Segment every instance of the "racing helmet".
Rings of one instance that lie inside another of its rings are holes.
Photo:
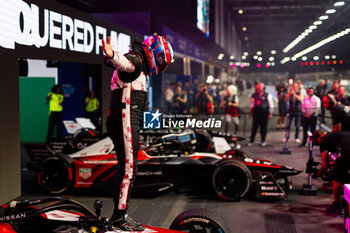
[[[147,58],[149,66],[149,71],[150,75],[158,74],[161,72],[165,71],[166,69],[173,59],[173,50],[171,45],[170,44],[163,36],[154,35],[146,38],[143,42],[144,48]]]

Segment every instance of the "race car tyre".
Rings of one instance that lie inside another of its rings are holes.
[[[224,219],[223,219],[218,215],[214,212],[206,209],[202,209],[191,209],[184,212],[177,216],[170,226],[170,229],[187,232],[193,233],[197,233],[201,232],[206,233],[208,232],[213,233],[230,233],[230,229],[227,225]]]
[[[234,201],[238,201],[245,196],[250,189],[252,185],[252,175],[250,171],[247,166],[239,161],[233,160],[231,161],[226,161],[223,163],[219,164],[218,168],[214,172],[212,178],[212,183],[215,191],[220,198],[224,200]]]
[[[53,194],[59,194],[63,193],[71,188],[72,173],[70,167],[68,163],[62,159],[57,157],[49,157],[41,163],[37,172],[37,179],[42,189],[46,192]]]

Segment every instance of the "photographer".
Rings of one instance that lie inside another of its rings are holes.
[[[317,177],[324,175],[329,167],[333,166],[333,171],[332,175],[333,187],[332,186],[334,200],[333,204],[327,207],[326,211],[332,213],[341,213],[341,206],[340,202],[343,191],[342,184],[350,180],[349,172],[350,168],[350,132],[339,131],[328,133],[320,129],[315,131],[313,135],[313,145],[320,145],[320,151],[322,155],[322,163],[320,168],[317,173]]]
[[[198,111],[198,113],[203,114],[203,113],[205,114],[212,113],[213,103],[213,99],[210,95],[206,86],[207,85],[201,84],[201,86],[200,90],[196,95],[195,97],[197,101]]]

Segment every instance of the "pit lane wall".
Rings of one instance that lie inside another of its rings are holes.
[[[21,195],[20,130],[19,83],[20,70],[19,65],[19,58],[37,59],[55,61],[71,62],[101,65],[101,69],[102,119],[105,121],[110,98],[110,78],[113,70],[105,66],[102,57],[102,51],[100,41],[108,35],[112,36],[112,43],[122,52],[127,52],[133,40],[143,41],[143,36],[131,31],[107,22],[90,15],[71,8],[52,0],[0,0],[0,53],[1,87],[0,96],[1,100],[0,129],[0,204],[4,203]],[[106,122],[101,122],[104,127]]]

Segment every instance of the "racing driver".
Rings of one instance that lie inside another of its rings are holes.
[[[155,75],[166,70],[173,58],[173,51],[171,45],[163,36],[154,35],[146,38],[142,44],[138,42],[134,42],[131,47],[130,52],[124,55],[114,51],[109,36],[106,42],[102,39],[102,47],[107,59],[106,60],[112,64],[115,69],[111,81],[111,102],[107,118],[107,133],[112,140],[115,148],[118,160],[116,178],[113,189],[114,199],[114,211],[112,216],[113,226],[126,231],[142,231],[144,228],[140,223],[136,222],[126,214],[131,189],[137,170],[137,159],[139,144],[139,132],[144,109],[147,103],[147,91],[146,80],[148,75]]]

